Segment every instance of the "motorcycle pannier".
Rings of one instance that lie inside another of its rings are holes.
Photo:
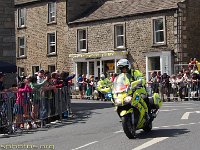
[[[153,108],[153,109],[157,109],[161,108],[162,104],[162,101],[158,93],[154,93],[152,97],[149,97],[149,99],[150,103]]]

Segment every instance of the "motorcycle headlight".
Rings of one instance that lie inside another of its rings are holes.
[[[127,96],[124,100],[126,103],[130,103],[132,99],[132,97],[131,96]]]
[[[122,103],[120,99],[117,98],[114,100],[116,105],[121,105]]]

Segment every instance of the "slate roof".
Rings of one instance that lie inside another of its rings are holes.
[[[14,0],[15,5],[20,5],[34,2],[40,1],[42,0]]]
[[[114,18],[121,17],[129,16],[139,14],[164,10],[174,9],[178,8],[178,2],[185,1],[183,0],[109,0],[107,1],[95,10],[87,14],[72,22],[71,23],[85,22],[99,20]]]

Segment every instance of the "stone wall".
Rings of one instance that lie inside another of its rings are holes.
[[[15,55],[15,29],[14,12],[14,4],[13,0],[0,0],[0,60],[16,64]]]
[[[186,0],[186,16],[185,20],[186,24],[186,36],[184,37],[184,41],[185,45],[184,50],[186,52],[188,52],[188,59],[185,61],[189,62],[189,59],[194,57],[198,59],[200,62],[200,1],[198,0]]]
[[[172,50],[172,52],[175,48],[175,40],[176,38],[174,34],[174,24],[175,20],[174,15],[174,11],[169,12],[157,14],[142,15],[137,17],[133,17],[117,19],[113,19],[104,21],[99,21],[91,23],[87,23],[76,25],[70,25],[69,32],[68,30],[69,36],[68,45],[70,45],[69,49],[71,53],[76,53],[77,49],[76,38],[77,29],[85,28],[87,29],[88,45],[88,52],[93,52],[104,51],[115,50],[114,45],[114,24],[125,24],[126,36],[126,48],[130,53],[128,58],[134,63],[134,66],[138,68],[144,72],[146,71],[144,66],[146,62],[145,55],[146,52]],[[166,45],[160,46],[153,46],[152,35],[152,29],[153,31],[152,22],[152,18],[160,16],[165,16],[166,20]]]
[[[67,43],[68,39],[67,34],[68,28],[66,24],[66,1],[64,0],[60,0],[57,4],[56,8],[57,12],[57,22],[52,24],[48,24],[47,22],[48,16],[48,9],[47,2],[43,2],[34,4],[32,5],[26,6],[26,27],[18,30],[16,25],[16,38],[19,36],[25,36],[26,42],[26,44],[27,58],[17,58],[17,63],[18,67],[22,67],[26,68],[25,73],[27,75],[32,73],[32,66],[35,65],[39,66],[44,69],[46,70],[48,69],[48,65],[56,65],[56,69],[61,70],[66,69],[64,70],[68,70],[68,67],[64,67],[67,65],[68,66],[72,66],[69,63],[68,56],[70,52],[68,51],[67,47]],[[47,56],[47,33],[49,32],[53,32],[56,31],[57,37],[57,55],[55,56],[50,56],[52,57]],[[15,11],[15,18],[17,18],[17,11]]]

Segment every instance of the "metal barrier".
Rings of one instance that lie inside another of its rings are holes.
[[[62,119],[68,117],[68,115],[73,112],[71,112],[71,101],[67,86],[62,88],[59,88],[54,91],[55,90],[36,90],[30,93],[26,92],[21,93],[24,99],[16,101],[17,99],[17,94],[19,94],[20,93],[8,92],[1,92],[0,95],[0,132],[5,133],[11,132],[17,128],[20,128],[20,125],[24,125],[24,129],[29,129],[30,126],[35,125],[37,124],[34,123],[38,123],[37,125],[44,128],[45,123],[52,121],[58,120],[62,121]]]
[[[194,100],[200,100],[200,81],[196,80],[198,81],[186,81],[181,84],[177,83],[172,86],[172,83],[170,83],[168,87],[165,87],[160,84],[158,84],[159,93],[163,101],[171,101]],[[147,87],[147,93],[151,95],[154,91],[152,90],[156,88],[152,88],[152,83],[148,83],[146,87]]]

